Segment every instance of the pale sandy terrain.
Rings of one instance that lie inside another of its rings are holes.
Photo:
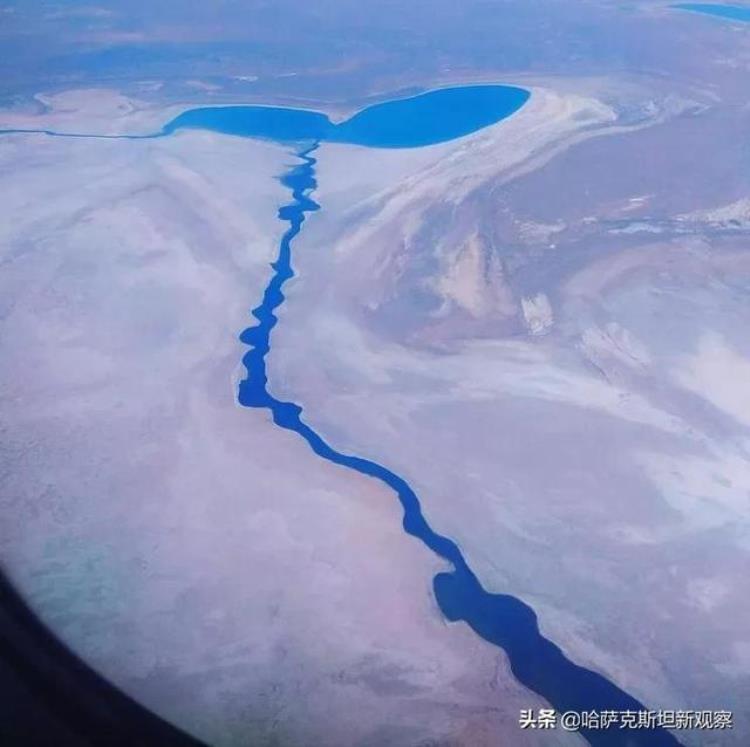
[[[698,89],[678,106],[657,80],[644,89],[639,123],[626,126],[617,110],[617,82],[608,103],[538,88],[528,107],[503,123],[454,144],[399,154],[324,145],[318,155],[320,213],[313,215],[296,247],[296,270],[269,360],[272,392],[305,405],[308,419],[336,448],[381,462],[407,479],[418,492],[433,528],[457,540],[488,590],[515,594],[536,608],[542,629],[576,661],[602,672],[652,708],[734,708],[737,727],[732,733],[680,735],[690,745],[744,745],[748,729],[750,610],[745,589],[750,567],[750,402],[747,384],[750,269],[747,232],[717,223],[741,214],[750,185],[738,168],[741,145],[702,152],[696,142],[732,143],[732,133],[748,125],[747,111],[712,106]],[[651,230],[617,233],[631,220]]]
[[[370,103],[430,87],[477,82],[510,82],[533,90],[528,105],[508,121],[461,141],[416,151],[379,151],[327,144],[317,152],[320,212],[311,217],[295,246],[295,270],[269,359],[270,391],[305,405],[305,417],[335,448],[377,460],[410,481],[433,528],[455,539],[488,590],[515,594],[535,608],[543,631],[575,661],[601,672],[652,708],[734,709],[735,730],[678,736],[690,747],[745,747],[750,733],[750,522],[750,303],[750,166],[748,162],[750,27],[674,10],[666,0],[329,2],[111,3],[106,7],[9,1],[0,8],[1,127],[112,135],[151,134],[186,107],[248,102],[309,107],[339,118]],[[243,347],[237,339],[262,291],[282,228],[274,215],[287,196],[275,179],[294,159],[272,146],[193,132],[151,142],[0,135],[0,562],[35,610],[75,651],[151,709],[220,747],[518,747],[576,742],[560,732],[518,732],[518,710],[541,704],[510,677],[503,654],[439,614],[429,586],[441,565],[403,531],[395,497],[383,487],[315,459],[298,439],[235,403]]]
[[[294,159],[269,145],[193,132],[158,141],[80,140],[31,135],[0,137],[1,199],[6,220],[0,229],[0,409],[2,422],[0,562],[34,609],[73,650],[144,704],[213,745],[472,746],[575,744],[574,737],[518,732],[519,708],[539,706],[538,698],[513,682],[502,654],[461,626],[444,622],[431,594],[431,579],[442,565],[402,533],[399,505],[384,487],[315,458],[299,438],[272,427],[265,413],[240,408],[235,400],[243,348],[237,339],[265,285],[282,227],[275,210],[289,198],[275,178]]]
[[[28,105],[17,110],[0,111],[0,129],[23,129],[46,130],[63,133],[102,135],[140,135],[158,132],[164,124],[185,109],[184,105],[176,104],[168,108],[156,104],[138,100],[108,88],[91,88],[66,90],[53,93],[40,93],[35,96],[36,107]]]

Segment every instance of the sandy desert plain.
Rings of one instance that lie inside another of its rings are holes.
[[[510,119],[455,142],[395,152],[325,143],[317,151],[318,204],[294,245],[294,269],[268,361],[271,392],[304,406],[305,419],[339,449],[384,463],[412,484],[434,529],[456,540],[487,590],[515,595],[535,608],[542,631],[578,663],[603,673],[651,708],[732,709],[733,731],[677,735],[686,746],[744,745],[750,732],[750,521],[750,259],[749,32],[682,15],[676,23],[702,34],[709,54],[669,60],[669,75],[643,71],[569,76],[517,72],[495,79],[529,88],[531,101]],[[468,746],[585,744],[575,734],[518,731],[518,711],[542,702],[513,679],[503,653],[439,614],[430,583],[443,564],[402,532],[400,508],[385,486],[316,458],[298,437],[274,428],[267,414],[236,404],[244,348],[238,338],[264,289],[284,226],[275,215],[290,196],[276,178],[296,161],[288,146],[188,130],[158,140],[79,139],[30,134],[0,135],[0,263],[0,505],[0,561],[36,613],[79,655],[140,702],[211,745]],[[0,127],[111,134],[151,132],[185,106],[94,88],[48,93],[42,113],[0,112]]]

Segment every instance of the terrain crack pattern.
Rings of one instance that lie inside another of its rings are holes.
[[[310,196],[317,186],[313,153],[319,147],[316,143],[296,153],[301,161],[281,177],[281,183],[292,192],[292,202],[280,208],[278,218],[290,224],[280,242],[278,257],[272,265],[273,273],[260,305],[251,311],[258,323],[243,331],[240,340],[250,347],[243,360],[248,374],[239,386],[239,401],[244,407],[268,409],[276,425],[300,435],[315,453],[325,460],[378,480],[396,493],[403,509],[403,529],[452,566],[453,570],[439,573],[432,581],[435,597],[444,616],[450,621],[464,621],[484,640],[504,650],[508,657],[513,675],[524,685],[550,703],[559,713],[567,711],[644,711],[645,706],[600,674],[577,665],[568,659],[559,647],[540,634],[535,611],[514,596],[488,593],[469,567],[458,545],[450,539],[435,532],[424,517],[418,497],[403,478],[374,461],[337,451],[303,420],[300,405],[277,399],[269,393],[266,366],[271,334],[278,321],[275,311],[284,303],[283,285],[293,277],[291,244],[301,230],[307,214],[321,208]],[[606,747],[658,747],[680,744],[670,732],[660,728],[622,729],[616,724],[606,729],[580,729],[581,733],[591,745]]]

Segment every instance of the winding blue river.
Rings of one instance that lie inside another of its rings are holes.
[[[382,482],[395,492],[403,508],[403,529],[448,563],[451,569],[438,574],[433,581],[434,595],[447,620],[465,622],[483,639],[505,651],[517,679],[560,711],[645,711],[645,706],[600,674],[576,665],[553,643],[540,634],[534,610],[514,596],[488,593],[469,567],[459,547],[452,540],[435,532],[426,520],[417,496],[405,480],[384,466],[360,456],[343,454],[335,449],[304,421],[302,408],[295,403],[278,400],[268,392],[266,357],[270,350],[271,333],[277,322],[276,310],[284,303],[284,284],[295,275],[292,268],[292,242],[302,228],[306,215],[320,207],[310,196],[316,187],[314,153],[321,142],[338,142],[385,148],[417,147],[443,142],[474,132],[514,113],[527,101],[528,93],[518,88],[503,86],[471,86],[441,90],[373,106],[336,125],[324,114],[303,110],[256,106],[199,108],[185,112],[151,135],[97,137],[139,139],[167,136],[182,128],[197,128],[246,137],[259,137],[303,144],[296,154],[301,162],[281,177],[281,182],[291,191],[292,201],[279,209],[279,219],[290,225],[282,237],[272,276],[259,305],[251,312],[257,322],[242,333],[241,339],[249,348],[243,359],[247,374],[239,388],[239,402],[246,407],[267,409],[277,426],[297,433],[319,457]],[[618,747],[657,747],[680,744],[670,732],[658,728],[624,729],[614,726],[607,729],[581,729],[589,744]],[[76,133],[66,137],[87,137]]]
[[[270,349],[270,335],[278,320],[275,312],[284,303],[283,285],[293,276],[291,244],[302,228],[306,213],[318,210],[320,206],[309,196],[316,186],[314,168],[316,161],[312,154],[318,148],[317,143],[297,153],[302,162],[280,179],[292,191],[292,202],[279,210],[279,218],[290,224],[280,243],[278,257],[272,266],[274,273],[264,293],[262,303],[251,311],[258,323],[242,332],[241,341],[251,347],[242,360],[248,372],[239,389],[239,401],[244,406],[269,410],[276,425],[299,434],[317,455],[328,461],[381,481],[395,492],[403,508],[403,529],[452,566],[452,570],[438,574],[432,582],[435,596],[442,613],[451,621],[464,620],[481,638],[506,651],[514,675],[524,685],[540,695],[559,711],[643,711],[645,706],[601,675],[572,663],[556,645],[540,634],[535,613],[529,606],[513,596],[487,593],[467,564],[459,548],[452,540],[435,532],[425,518],[417,495],[403,478],[376,462],[337,451],[303,420],[301,407],[294,403],[278,400],[269,393],[265,359]],[[616,726],[605,729],[582,729],[581,733],[591,745],[614,747],[657,747],[680,744],[672,734],[662,729],[623,730]]]

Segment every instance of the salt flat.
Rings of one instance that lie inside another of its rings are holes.
[[[734,709],[734,731],[676,734],[690,747],[743,745],[750,730],[750,612],[744,592],[749,571],[748,262],[750,171],[747,167],[749,37],[744,27],[671,9],[670,3],[548,0],[489,3],[412,2],[386,14],[383,3],[267,4],[114,3],[112,12],[71,3],[59,8],[12,0],[1,9],[5,73],[0,126],[113,136],[152,134],[186,108],[250,102],[315,109],[339,121],[369,105],[439,86],[508,82],[531,90],[531,100],[514,117],[467,138],[422,150],[385,151],[326,144],[315,151],[320,211],[310,216],[293,249],[297,278],[289,283],[268,360],[270,394],[304,405],[304,417],[333,447],[394,469],[416,489],[431,527],[455,540],[488,591],[513,593],[536,610],[542,630],[570,659],[602,673],[651,708]],[[572,735],[519,731],[518,709],[543,705],[513,680],[502,652],[440,615],[430,583],[443,566],[401,528],[402,515],[390,490],[312,457],[302,441],[235,402],[245,348],[237,341],[268,280],[281,229],[275,211],[290,198],[275,178],[296,162],[292,154],[268,144],[185,131],[159,140],[69,140],[27,135],[1,136],[0,277],[0,562],[36,612],[75,652],[147,706],[213,745],[445,746],[567,744]]]
[[[491,745],[510,733],[516,744],[541,745],[535,733],[517,735],[518,710],[540,702],[511,679],[504,656],[465,630],[444,624],[429,587],[441,564],[420,547],[403,539],[398,505],[383,487],[317,459],[296,436],[274,429],[263,412],[241,409],[235,401],[243,347],[237,339],[266,283],[283,226],[275,212],[289,197],[275,178],[295,160],[286,150],[263,143],[193,132],[153,141],[59,139],[34,134],[0,137],[1,198],[8,220],[2,223],[0,403],[3,448],[0,469],[3,521],[0,527],[0,561],[36,613],[75,652],[143,704],[213,745],[270,744],[382,745],[412,743]]]
[[[307,418],[336,448],[378,461],[400,474],[414,487],[435,530],[456,539],[489,591],[514,594],[534,605],[544,631],[575,661],[603,673],[653,708],[735,708],[737,730],[717,736],[716,744],[742,744],[750,679],[746,656],[749,609],[741,581],[750,571],[747,506],[750,484],[744,372],[750,355],[744,333],[748,325],[746,233],[727,234],[711,219],[736,205],[748,183],[732,175],[733,150],[699,156],[684,149],[695,135],[727,139],[743,115],[669,102],[655,82],[642,90],[650,115],[633,127],[624,125],[616,104],[537,89],[527,108],[497,125],[457,143],[403,154],[384,154],[324,145],[319,153],[317,200],[323,205],[298,241],[295,265],[300,276],[290,287],[269,363],[272,392],[305,405]],[[613,229],[621,215],[653,225],[687,213],[697,217],[689,229],[637,233],[624,238]],[[653,169],[634,159],[651,152],[659,154]],[[688,744],[706,744],[703,736],[683,735]],[[700,178],[716,170],[722,179]]]

